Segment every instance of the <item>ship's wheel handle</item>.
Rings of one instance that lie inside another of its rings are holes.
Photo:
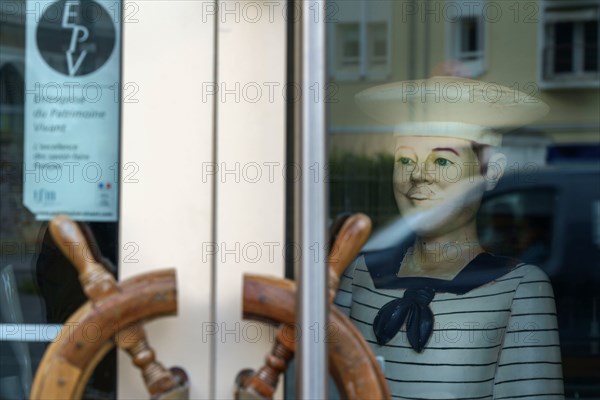
[[[155,271],[137,276],[119,283],[114,278],[104,267],[93,243],[93,238],[87,228],[64,215],[58,215],[49,224],[50,234],[58,247],[78,271],[80,282],[89,301],[80,307],[67,321],[57,340],[48,347],[37,371],[30,395],[30,399],[65,398],[79,399],[92,372],[100,360],[115,344],[130,354],[134,365],[140,369],[151,398],[187,398],[187,377],[181,368],[166,369],[156,358],[155,352],[148,343],[142,323],[158,317],[177,314],[176,278],[174,269]]]

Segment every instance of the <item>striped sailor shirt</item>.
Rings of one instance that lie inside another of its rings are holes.
[[[547,275],[536,266],[516,263],[512,260],[485,253],[478,255],[451,281],[428,278],[400,278],[395,275],[405,252],[394,251],[365,253],[351,264],[342,277],[335,304],[347,314],[371,346],[375,354],[384,358],[384,373],[393,399],[419,400],[430,399],[564,399],[559,341],[553,292]],[[402,297],[407,289],[424,286],[435,288],[435,296],[429,305],[434,317],[433,331],[421,353],[413,349],[407,339],[405,324],[386,345],[379,345],[373,330],[373,322],[380,309],[392,300]]]

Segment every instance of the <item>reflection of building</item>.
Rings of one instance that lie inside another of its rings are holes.
[[[332,148],[370,154],[387,150],[390,146],[391,130],[370,120],[357,109],[353,101],[354,93],[374,85],[408,79],[420,79],[435,75],[459,75],[512,87],[541,98],[551,107],[551,114],[527,129],[535,133],[527,145],[543,149],[548,140],[535,141],[541,135],[556,143],[589,142],[597,143],[599,139],[600,79],[598,43],[600,6],[597,1],[579,0],[569,2],[553,0],[504,2],[452,0],[412,1],[337,1],[332,9],[330,28],[330,76],[336,84],[331,93],[330,129]],[[536,157],[545,157],[542,150]]]

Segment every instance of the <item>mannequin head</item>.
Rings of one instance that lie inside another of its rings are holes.
[[[403,216],[408,216],[420,211],[435,210],[435,216],[419,223],[415,229],[419,235],[442,235],[461,228],[474,220],[484,191],[492,189],[502,175],[506,162],[506,157],[499,153],[493,153],[491,146],[477,146],[469,140],[451,137],[419,136],[407,136],[397,136],[394,157],[394,168],[393,183],[396,202]]]
[[[474,219],[484,192],[493,188],[503,173],[507,158],[493,149],[502,142],[502,133],[527,124],[548,113],[548,106],[538,99],[508,87],[491,82],[483,82],[458,77],[444,76],[420,80],[395,82],[370,88],[357,94],[355,98],[358,106],[368,115],[379,122],[393,127],[395,138],[394,193],[398,207],[404,216],[416,216],[407,220],[419,236],[439,236],[457,231],[466,226],[473,232]]]

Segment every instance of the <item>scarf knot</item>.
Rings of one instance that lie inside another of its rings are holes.
[[[426,287],[417,289],[407,289],[402,298],[394,299],[383,306],[379,311],[373,322],[373,327],[376,338],[379,345],[385,345],[398,333],[405,322],[408,341],[413,349],[420,353],[429,339],[433,331],[433,323],[434,317],[429,305],[435,295],[435,290]]]

